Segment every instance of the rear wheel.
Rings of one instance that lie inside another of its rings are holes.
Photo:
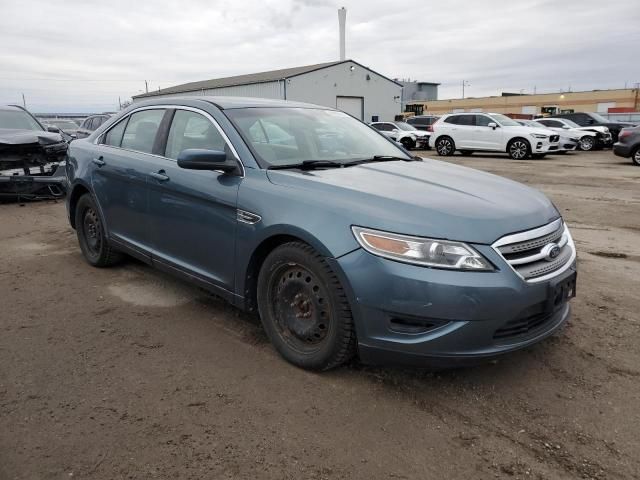
[[[522,160],[527,158],[530,156],[531,152],[530,144],[525,140],[520,138],[512,139],[507,148],[507,152],[512,159],[517,160]]]
[[[639,146],[632,152],[631,159],[632,161],[635,165],[640,166],[640,146]]]
[[[455,150],[455,145],[452,139],[449,137],[444,136],[439,138],[436,142],[435,147],[438,155],[443,156],[450,156],[454,154]]]
[[[579,144],[581,150],[585,151],[589,151],[594,149],[596,145],[596,144],[595,140],[593,136],[585,136],[580,139]]]
[[[350,308],[344,290],[326,260],[308,245],[300,242],[291,242],[278,247],[268,255],[261,268],[258,278],[257,300],[261,319],[266,332],[275,348],[286,360],[302,368],[314,370],[326,370],[342,364],[355,354],[355,332]]]
[[[110,246],[106,237],[104,226],[96,205],[91,195],[86,192],[78,201],[75,211],[75,221],[77,237],[83,254],[87,262],[92,265],[98,267],[106,267],[114,264],[121,260],[122,255]]]

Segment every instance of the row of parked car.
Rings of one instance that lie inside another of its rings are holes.
[[[632,124],[620,122],[611,122],[595,113],[573,113],[529,120],[513,119],[504,115],[495,113],[454,113],[441,116],[431,116],[427,115],[410,117],[406,122],[372,122],[372,126],[408,149],[415,148],[434,148],[439,155],[446,156],[453,155],[456,151],[468,155],[476,151],[495,152],[506,152],[512,159],[541,158],[548,154],[580,150],[587,151],[614,146],[614,154],[632,159],[635,164],[640,165],[640,147],[637,142],[638,128]]]

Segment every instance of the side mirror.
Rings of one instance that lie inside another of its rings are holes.
[[[192,170],[199,170],[220,171],[231,174],[240,172],[235,159],[228,159],[226,152],[216,150],[196,149],[185,149],[179,155],[177,161],[179,167]]]
[[[47,131],[49,132],[56,133],[60,133],[60,129],[58,127],[54,126],[47,126]]]
[[[497,128],[497,124],[494,122],[490,122],[489,124],[488,122],[488,127],[489,127],[495,130]]]

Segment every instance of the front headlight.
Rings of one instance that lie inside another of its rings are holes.
[[[357,241],[365,250],[375,255],[407,263],[431,267],[460,270],[490,271],[494,269],[489,261],[467,244],[459,242],[433,239],[403,235],[353,226],[352,230]]]
[[[548,136],[543,134],[531,133],[533,134],[530,134],[533,138],[542,139],[548,138]]]

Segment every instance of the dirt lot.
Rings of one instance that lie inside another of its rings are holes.
[[[452,161],[501,174],[540,188],[552,198],[570,224],[579,249],[579,285],[571,322],[560,334],[535,347],[481,367],[439,373],[366,367],[356,364],[321,375],[304,372],[285,363],[273,352],[256,320],[197,290],[132,261],[111,269],[96,270],[84,263],[61,203],[0,204],[0,479],[147,478],[401,479],[494,478],[640,478],[640,169],[606,151],[519,162],[497,157],[454,157]]]

